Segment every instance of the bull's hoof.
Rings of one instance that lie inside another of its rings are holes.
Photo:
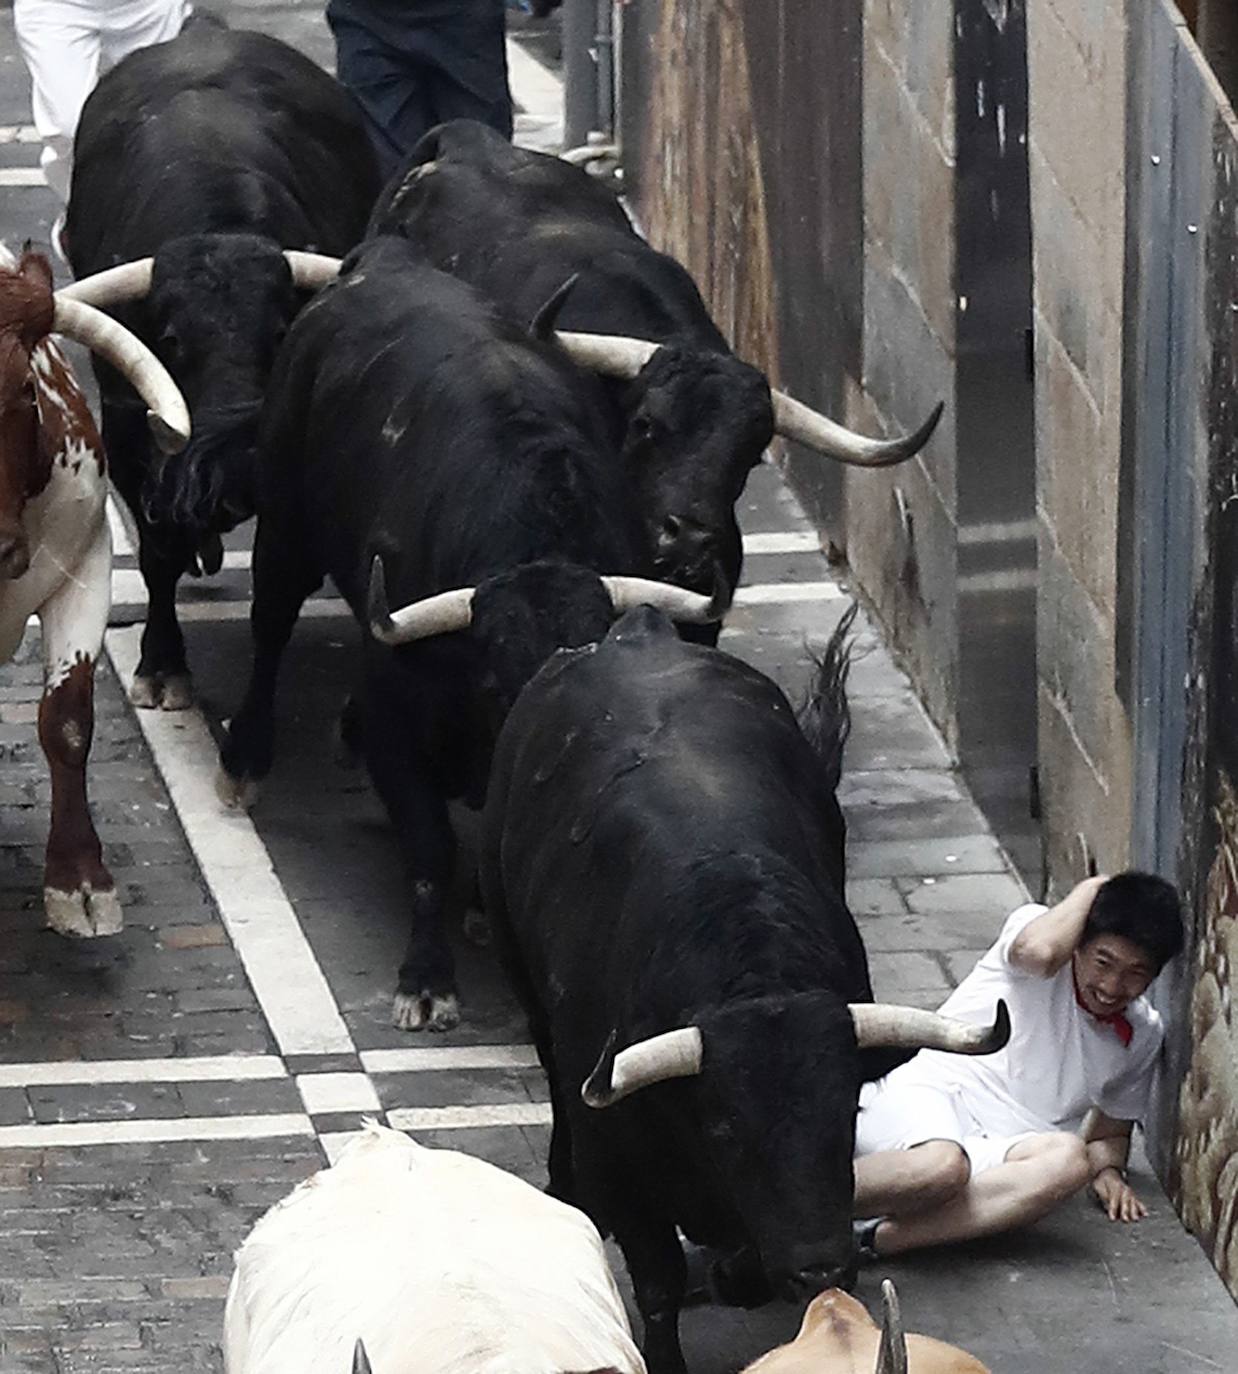
[[[248,811],[256,802],[260,793],[261,781],[249,776],[233,777],[222,766],[217,769],[215,777],[215,791],[222,804],[229,810]]]
[[[483,948],[490,946],[492,936],[491,924],[485,913],[474,907],[470,907],[465,910],[463,921],[463,932],[466,939],[476,947]]]
[[[143,709],[157,709],[163,691],[159,678],[153,675],[140,675],[135,677],[129,690],[130,701],[136,707]]]
[[[161,698],[159,702],[160,709],[167,711],[176,711],[189,709],[193,704],[194,699],[192,687],[192,680],[189,674],[177,674],[164,677]]]
[[[433,994],[427,991],[416,994],[396,992],[393,1003],[393,1024],[399,1029],[409,1031],[428,1030],[438,1032],[449,1030],[458,1024],[460,1018],[458,1001],[455,994]]]
[[[160,709],[170,711],[188,709],[193,703],[192,679],[188,673],[170,674],[136,674],[128,694],[132,705],[142,709]]]
[[[47,926],[66,938],[88,939],[119,934],[123,928],[123,910],[114,889],[94,890],[86,883],[76,890],[68,891],[45,886],[44,897]]]

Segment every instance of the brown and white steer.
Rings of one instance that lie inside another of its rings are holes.
[[[0,662],[10,659],[32,614],[41,620],[45,680],[37,730],[51,773],[52,801],[44,890],[47,923],[63,935],[82,937],[115,934],[122,928],[122,912],[88,808],[84,771],[93,729],[93,676],[110,605],[111,542],[106,514],[107,476],[102,442],[82,391],[51,333],[60,333],[90,347],[130,379],[150,409],[150,423],[161,445],[172,451],[188,440],[189,420],[182,397],[158,361],[131,333],[98,311],[55,295],[51,268],[45,257],[26,250],[19,261],[0,245]]]
[[[883,1281],[883,1324],[879,1329],[861,1303],[840,1289],[830,1289],[818,1295],[807,1307],[799,1332],[794,1341],[774,1349],[747,1366],[741,1374],[991,1374],[987,1367],[966,1352],[929,1337],[903,1333],[896,1292],[892,1281]]]

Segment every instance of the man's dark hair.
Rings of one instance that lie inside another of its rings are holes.
[[[1112,876],[1099,888],[1086,919],[1080,941],[1081,947],[1102,934],[1112,934],[1124,937],[1140,947],[1153,960],[1157,972],[1183,949],[1184,939],[1180,898],[1174,886],[1159,876],[1147,872],[1129,871]]]

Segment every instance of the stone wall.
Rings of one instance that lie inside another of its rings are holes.
[[[955,710],[958,688],[954,386],[956,335],[954,272],[954,174],[953,6],[909,0],[865,0],[863,62],[864,325],[861,397],[857,392],[850,421],[858,428],[872,428],[879,420],[894,429],[913,427],[939,398],[948,404],[937,433],[921,457],[888,473],[849,472],[846,489],[846,550],[849,561],[918,684],[929,711],[952,747],[957,744]]]
[[[1123,0],[1029,0],[1030,166],[1033,227],[1038,517],[1040,524],[1038,638],[1040,778],[1050,870],[1059,887],[1080,876],[1074,837],[1085,835],[1102,869],[1115,870],[1126,862],[1130,824],[1131,741],[1127,717],[1115,689],[1116,549],[1122,394],[1122,337],[1126,75],[1126,31]]]

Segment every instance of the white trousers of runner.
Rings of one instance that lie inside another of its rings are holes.
[[[100,76],[133,50],[176,37],[192,7],[188,0],[14,0],[14,20],[17,40],[32,80],[33,124],[44,145],[41,163],[48,184],[63,204],[67,204],[71,177],[73,139],[84,103]]]

